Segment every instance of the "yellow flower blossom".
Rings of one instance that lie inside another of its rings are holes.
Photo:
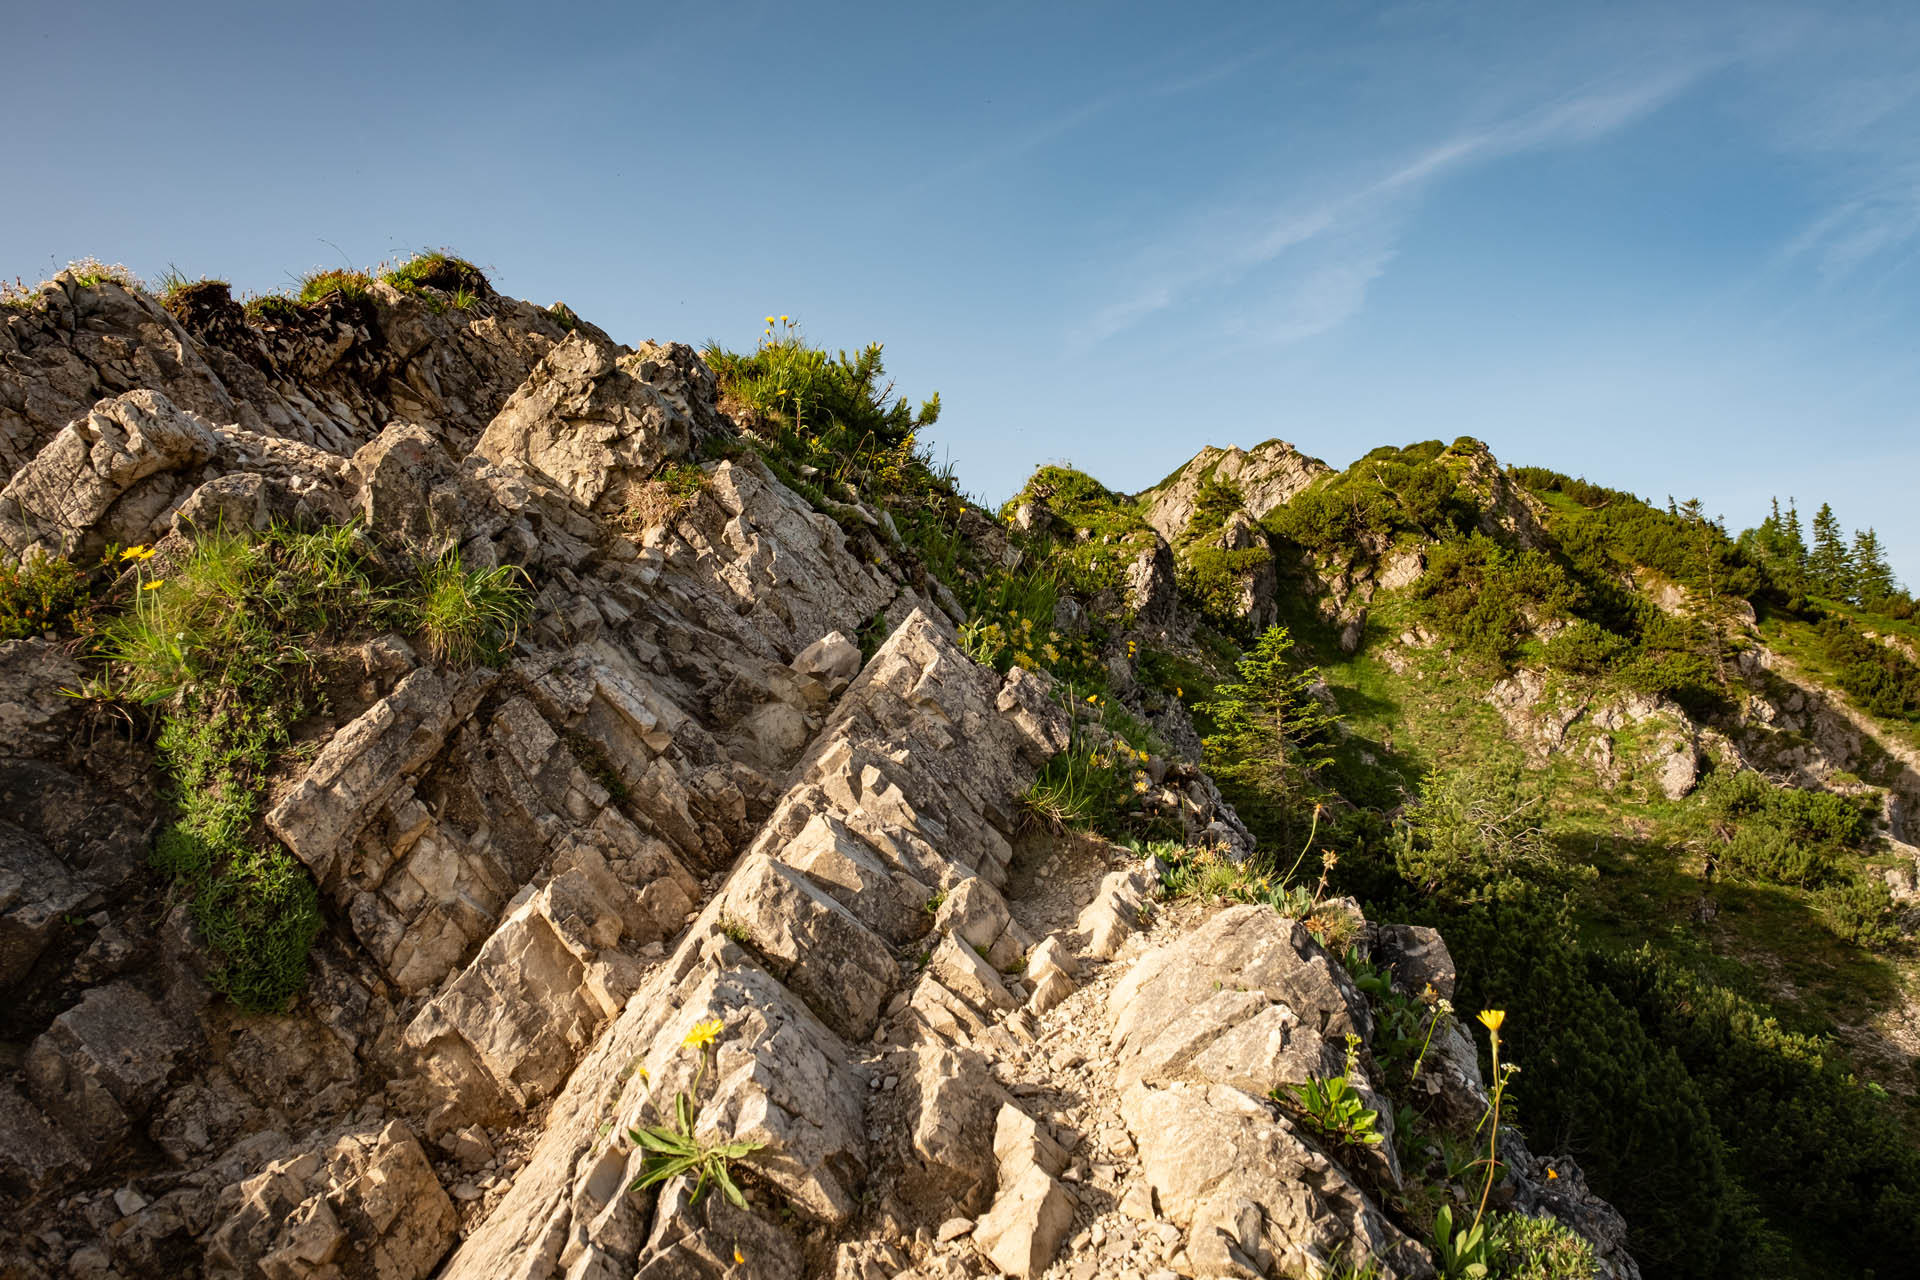
[[[1489,1031],[1497,1033],[1503,1023],[1505,1015],[1504,1010],[1483,1010],[1478,1015],[1478,1019]]]
[[[1551,1167],[1547,1168],[1546,1178],[1549,1180],[1556,1180],[1561,1176]]]
[[[775,325],[775,316],[770,315],[765,318],[765,323],[769,326]]]
[[[684,1046],[698,1049],[706,1047],[718,1038],[724,1028],[720,1019],[710,1019],[696,1024],[688,1033],[682,1042]]]
[[[744,1255],[736,1243],[733,1254],[735,1264],[744,1264],[745,1260]]]
[[[142,591],[153,591],[159,589],[163,584],[165,580],[155,580],[143,584]]]
[[[157,548],[144,545],[135,545],[127,548],[120,553],[119,559],[123,561],[145,561],[154,557],[157,553]]]
[[[1092,705],[1097,705],[1099,700],[1097,695],[1089,694],[1086,699],[1087,704]]]

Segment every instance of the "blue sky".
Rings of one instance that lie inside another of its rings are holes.
[[[1475,434],[1506,461],[1545,465],[1658,498],[1698,496],[1735,529],[1759,520],[1770,495],[1832,501],[1847,526],[1876,525],[1909,585],[1920,583],[1920,326],[1920,8],[1904,4],[892,5],[121,4],[11,0],[0,12],[13,109],[0,228],[0,274],[34,279],[86,253],[153,275],[170,265],[263,292],[316,265],[372,265],[422,246],[449,246],[489,268],[498,288],[542,302],[563,299],[619,337],[753,345],[765,313],[793,313],[826,346],[883,340],[900,390],[944,397],[937,441],[977,496],[1003,499],[1038,462],[1068,460],[1123,490],[1149,485],[1201,446],[1282,437],[1341,466],[1378,444]]]

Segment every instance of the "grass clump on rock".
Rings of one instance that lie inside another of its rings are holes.
[[[295,726],[325,705],[318,677],[322,652],[396,624],[417,632],[435,659],[457,664],[503,661],[524,608],[521,570],[508,568],[469,572],[451,555],[391,584],[364,532],[352,524],[303,530],[277,525],[261,534],[209,531],[163,561],[152,547],[127,550],[135,578],[130,606],[102,628],[108,669],[99,691],[158,709],[157,747],[174,815],[156,841],[153,863],[175,880],[212,955],[211,986],[247,1011],[280,1011],[304,984],[308,953],[323,924],[312,876],[263,827],[262,802],[270,775],[297,747]]]

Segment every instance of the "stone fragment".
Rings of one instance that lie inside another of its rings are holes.
[[[635,375],[635,359],[577,331],[550,351],[490,423],[474,447],[476,455],[496,464],[517,464],[542,475],[584,507],[602,513],[617,512],[638,485],[647,481],[664,461],[686,455],[694,427],[685,410]]]
[[[973,1050],[951,1048],[923,1035],[913,1042],[914,1064],[901,1089],[904,1112],[911,1117],[911,1158],[902,1174],[902,1193],[915,1203],[950,1204],[965,1212],[978,1213],[991,1199],[995,1169],[993,1143],[996,1121],[1006,1100],[1006,1091],[990,1076],[985,1059]]]
[[[842,632],[833,631],[815,641],[797,655],[790,665],[797,673],[819,677],[834,691],[843,687],[858,675],[863,661],[859,646]]]
[[[87,1170],[88,1159],[72,1139],[15,1089],[11,1083],[0,1079],[0,1192],[22,1201]]]
[[[324,1138],[228,1187],[220,1197],[217,1221],[206,1237],[206,1274],[216,1280],[249,1280],[260,1275],[299,1280],[420,1280],[431,1273],[454,1240],[457,1221],[453,1205],[437,1181],[427,1157],[403,1122],[358,1124]]]
[[[1072,1193],[1056,1176],[1065,1165],[1065,1155],[1024,1112],[1010,1103],[1002,1107],[995,1131],[994,1152],[998,1170],[998,1190],[993,1205],[975,1224],[972,1237],[975,1246],[1003,1272],[1024,1279],[1047,1269],[1072,1225],[1076,1202]]]
[[[0,993],[25,977],[58,928],[64,916],[87,900],[93,889],[74,878],[43,840],[13,823],[0,818]]]
[[[300,783],[266,815],[267,826],[309,867],[325,889],[337,883],[341,857],[351,839],[408,777],[437,755],[450,729],[470,712],[493,681],[494,673],[482,668],[445,681],[424,667],[407,676],[390,694],[336,734],[321,751]]]
[[[99,1155],[124,1138],[160,1095],[176,1059],[188,1046],[187,1031],[132,985],[118,982],[88,990],[79,1004],[63,1013],[29,1048],[24,1066],[28,1089],[37,1104],[88,1151]]]
[[[1142,927],[1154,884],[1150,875],[1142,868],[1115,870],[1102,880],[1091,902],[1081,911],[1075,930],[1086,939],[1084,949],[1086,954],[1097,959],[1110,959],[1117,955],[1126,938]]]

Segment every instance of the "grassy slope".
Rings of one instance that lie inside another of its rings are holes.
[[[1594,868],[1595,877],[1576,902],[1576,916],[1584,939],[1601,950],[1623,952],[1648,944],[1740,993],[1768,1004],[1790,1030],[1827,1035],[1867,1023],[1874,1013],[1920,996],[1920,969],[1909,956],[1871,952],[1839,939],[1823,926],[1810,891],[1719,879],[1710,888],[1718,912],[1706,921],[1695,911],[1708,888],[1702,849],[1709,832],[1697,800],[1670,801],[1647,781],[1632,776],[1611,792],[1583,762],[1556,756],[1544,769],[1533,769],[1545,800],[1542,825],[1570,859]],[[1465,669],[1443,649],[1398,649],[1402,670],[1385,660],[1410,618],[1405,602],[1383,594],[1372,607],[1366,642],[1357,654],[1342,655],[1327,628],[1302,606],[1288,619],[1306,656],[1319,665],[1353,736],[1342,745],[1337,768],[1376,787],[1376,804],[1398,789],[1414,794],[1425,772],[1526,759],[1485,695],[1496,674]],[[1904,1094],[1920,1082],[1891,1072],[1889,1062],[1877,1055],[1857,1062],[1862,1074]],[[1614,733],[1616,751],[1631,752],[1630,727]]]

